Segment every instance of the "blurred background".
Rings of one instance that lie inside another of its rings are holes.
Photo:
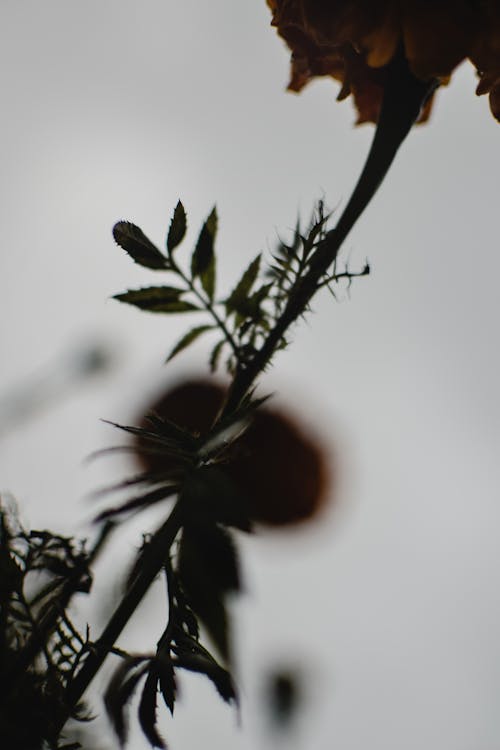
[[[281,684],[286,700],[296,700],[301,709],[287,739],[287,748],[499,750],[500,725],[497,706],[500,683],[498,172],[500,127],[490,115],[487,100],[475,98],[472,66],[464,64],[438,96],[430,124],[413,130],[382,189],[348,239],[343,252],[354,268],[369,260],[373,274],[354,283],[336,302],[327,292],[314,301],[314,312],[294,329],[292,346],[276,359],[262,386],[321,439],[335,469],[330,505],[316,524],[241,540],[246,595],[234,605],[238,678],[242,694],[241,727],[207,682],[186,677],[173,721],[163,709],[162,729],[173,750],[200,746],[243,749],[285,746],[280,733],[268,727],[271,684]],[[351,102],[336,103],[337,84],[319,79],[298,97],[287,93],[288,53],[272,28],[265,1],[3,0],[0,11],[2,117],[0,120],[2,255],[0,256],[0,490],[14,494],[23,519],[32,527],[91,536],[95,508],[87,493],[132,471],[126,456],[85,463],[91,451],[124,441],[99,419],[132,422],[166,381],[206,371],[208,348],[201,342],[164,368],[164,358],[187,324],[182,318],[147,315],[110,299],[114,293],[159,282],[159,276],[137,266],[114,244],[110,229],[119,218],[135,222],[161,246],[175,202],[181,198],[189,215],[188,248],[215,202],[221,219],[218,244],[220,290],[229,290],[256,252],[273,250],[278,234],[287,235],[299,213],[307,222],[315,201],[323,196],[331,208],[344,205],[369,148],[372,126],[355,127]],[[139,517],[105,560],[96,586],[100,607],[84,611],[98,633],[143,531],[156,522],[154,517]],[[165,601],[153,591],[122,641],[143,652],[158,640],[154,615]],[[130,747],[141,750],[146,742],[134,731]],[[286,679],[301,686],[290,698]],[[102,733],[99,748],[113,747]]]

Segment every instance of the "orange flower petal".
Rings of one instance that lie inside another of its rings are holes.
[[[407,0],[403,5],[401,22],[405,53],[414,74],[422,80],[447,77],[462,60],[466,58],[474,16],[469,3],[459,0],[452,2],[422,2],[422,0]]]
[[[273,13],[273,23],[292,50],[292,74],[289,88],[298,92],[315,76],[330,75],[341,83],[340,100],[352,93],[358,112],[358,122],[377,121],[384,90],[384,68],[391,60],[399,48],[403,48],[413,74],[424,80],[437,79],[446,84],[456,66],[468,56],[482,74],[478,93],[490,93],[490,105],[494,114],[498,113],[498,85],[485,82],[485,76],[496,81],[500,63],[500,0],[482,0],[474,4],[468,0],[388,0],[377,2],[370,0],[266,0]],[[424,122],[430,110],[430,103],[419,120]]]

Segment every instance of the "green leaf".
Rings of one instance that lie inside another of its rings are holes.
[[[249,303],[252,309],[254,305],[257,310],[261,303],[268,297],[269,293],[273,286],[273,282],[261,286],[256,292],[254,292],[249,298]]]
[[[259,254],[250,264],[245,271],[238,283],[225,302],[226,310],[229,312],[240,310],[242,306],[247,299],[252,288],[257,278],[260,267],[261,255]]]
[[[160,251],[146,236],[139,227],[132,223],[125,221],[119,221],[113,228],[113,236],[117,244],[125,250],[132,258],[135,262],[144,267],[157,270],[166,268],[167,264],[167,260]]]
[[[209,298],[211,302],[213,302],[215,293],[216,275],[216,256],[213,252],[212,257],[207,269],[201,274],[200,278],[202,286],[204,290]]]
[[[180,200],[179,200],[174,210],[174,213],[170,224],[166,243],[169,254],[171,254],[176,247],[181,243],[185,235],[187,227],[187,220],[185,210]]]
[[[248,317],[255,321],[261,319],[262,315],[261,305],[263,301],[265,301],[274,285],[274,281],[262,286],[253,293],[246,301],[244,308],[241,312],[245,314]]]
[[[202,325],[192,329],[179,340],[170,353],[166,360],[167,363],[176,356],[180,352],[186,348],[205,332],[214,328],[212,325]]]
[[[133,305],[145,311],[160,313],[172,313],[194,311],[201,309],[189,302],[180,299],[180,297],[186,290],[176,288],[168,286],[154,287],[148,287],[136,290],[129,290],[123,294],[114,295],[114,299]]]
[[[193,278],[203,275],[207,272],[213,259],[214,251],[214,243],[217,230],[217,214],[215,206],[212,211],[204,223],[198,238],[191,260],[191,273]]]

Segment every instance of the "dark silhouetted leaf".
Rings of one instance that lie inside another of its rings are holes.
[[[174,669],[170,658],[166,659],[162,659],[158,666],[159,676],[159,686],[164,701],[173,716],[176,693],[176,685]]]
[[[21,592],[23,575],[21,570],[7,547],[2,546],[0,549],[0,601],[4,603],[13,592]]]
[[[196,327],[192,329],[180,339],[178,343],[174,347],[167,358],[166,362],[168,362],[176,356],[180,352],[186,348],[192,343],[200,336],[204,333],[215,328],[211,325],[201,325],[203,326]]]
[[[205,650],[200,650],[199,652],[191,653],[184,653],[179,656],[178,666],[187,670],[199,673],[204,674],[210,679],[216,688],[219,694],[225,702],[237,701],[237,696],[234,684],[231,676],[229,672],[218,664],[214,658]]]
[[[217,230],[217,215],[215,206],[203,225],[196,244],[191,261],[191,273],[193,278],[200,276],[206,273],[213,261],[214,251],[214,242]]]
[[[240,584],[238,563],[235,547],[229,534],[219,526],[207,524],[186,523],[182,533],[179,558],[179,574],[182,586],[193,610],[201,619],[221,654],[226,660],[228,656],[228,623],[224,600],[225,594],[231,591],[238,591]],[[189,499],[185,502],[189,509]]]
[[[232,678],[229,672],[218,664],[205,673],[207,676],[213,683],[223,700],[229,703],[232,701],[237,701],[237,695]]]
[[[157,699],[157,686],[158,676],[154,667],[149,673],[144,685],[138,711],[139,723],[144,734],[153,747],[165,749],[166,745],[160,736],[156,728],[157,719],[156,715]]]
[[[206,523],[212,525],[216,523],[234,527],[244,531],[250,531],[251,527],[249,516],[248,500],[230,478],[219,468],[215,466],[204,466],[192,474],[184,485],[184,496],[185,502],[190,504],[187,508],[188,515],[202,524]]]
[[[225,302],[226,309],[228,313],[234,311],[239,311],[242,307],[247,299],[252,288],[257,278],[260,267],[261,255],[259,254],[250,264],[243,274],[240,280]]]
[[[132,258],[135,262],[144,267],[156,270],[165,269],[167,263],[166,259],[160,251],[146,236],[139,227],[132,223],[125,221],[119,221],[113,228],[113,235],[116,243],[126,251]]]
[[[200,307],[179,298],[186,291],[175,287],[165,286],[158,287],[154,286],[130,291],[113,296],[119,301],[127,303],[135,306],[142,310],[158,313],[176,313],[200,310]]]
[[[170,497],[178,491],[178,485],[173,483],[160,487],[137,497],[132,498],[120,505],[101,512],[96,518],[96,522],[100,522],[120,514],[129,513],[147,507],[149,507]]]
[[[127,478],[121,481],[108,485],[102,487],[92,492],[90,496],[93,499],[97,499],[103,496],[134,486],[142,484],[151,485],[163,481],[171,477],[165,473],[156,473],[148,470]]]
[[[197,643],[199,639],[199,628],[198,621],[187,600],[186,595],[181,586],[177,576],[171,578],[170,583],[172,586],[172,592],[175,599],[179,622],[182,624],[182,628],[195,643]]]
[[[197,448],[196,440],[192,434],[168,420],[162,418],[154,414],[147,415],[147,421],[149,421],[153,429],[149,430],[139,427],[119,424],[108,420],[103,420],[104,422],[136,436],[140,439],[141,443],[151,444],[157,447],[161,451],[178,460],[178,464],[189,462],[190,458],[189,453]]]
[[[260,310],[260,306],[263,301],[268,297],[270,291],[273,286],[272,282],[262,286],[255,292],[249,297],[248,302],[250,315],[256,316]]]
[[[167,237],[167,248],[170,254],[181,243],[185,235],[187,227],[187,223],[186,214],[183,205],[180,200],[179,200],[175,208],[173,216],[170,225]]]
[[[131,698],[136,687],[139,681],[148,669],[148,664],[143,664],[144,659],[141,657],[135,657],[123,661],[115,671],[111,680],[104,694],[104,700],[105,708],[113,728],[122,747],[127,740],[128,730],[125,711],[127,703]],[[129,677],[126,676],[133,672]]]
[[[216,279],[216,256],[213,252],[211,260],[207,268],[200,276],[201,283],[203,288],[212,303],[214,298],[215,293]]]

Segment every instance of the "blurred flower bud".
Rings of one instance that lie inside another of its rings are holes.
[[[296,419],[286,412],[262,405],[253,415],[252,423],[231,446],[225,456],[223,466],[224,470],[243,492],[248,500],[251,520],[268,526],[281,526],[303,522],[316,516],[324,506],[331,481],[325,453],[319,441],[308,434]],[[199,435],[207,434],[224,400],[225,391],[222,386],[206,379],[189,380],[169,388],[158,397],[149,410]],[[147,452],[138,440],[137,454],[142,466],[153,472],[165,469],[168,457]]]

